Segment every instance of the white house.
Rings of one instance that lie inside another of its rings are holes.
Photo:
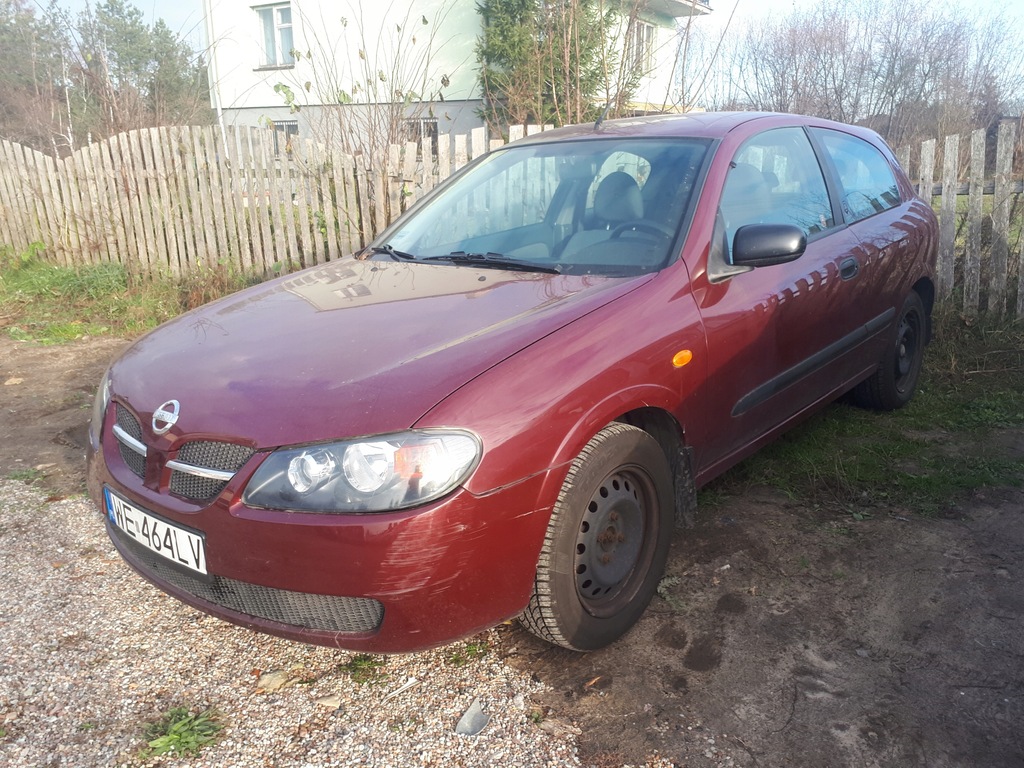
[[[476,112],[481,104],[475,48],[481,22],[474,0],[289,0],[253,4],[246,0],[205,0],[213,104],[226,124],[274,126],[290,134],[314,134],[324,128],[325,105],[345,104],[370,127],[384,104],[392,118],[398,113],[406,138],[449,132],[465,132],[482,124]],[[678,18],[710,12],[706,0],[640,0],[639,14],[620,36],[627,63],[644,73],[635,97],[635,111],[658,111],[671,102]]]

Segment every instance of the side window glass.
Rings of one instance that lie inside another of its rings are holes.
[[[844,213],[849,221],[857,221],[900,204],[901,200],[893,171],[883,154],[869,143],[853,136],[839,132],[825,129],[815,129],[815,134],[820,138],[835,166],[842,188],[842,202]]]
[[[767,131],[754,137],[741,147],[734,158],[723,189],[720,209],[730,253],[736,231],[742,226],[760,223],[790,224],[799,227],[809,236],[834,226],[834,217],[823,174],[807,137],[800,128],[784,128]]]

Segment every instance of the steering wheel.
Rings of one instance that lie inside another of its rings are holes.
[[[615,227],[610,234],[610,239],[618,239],[624,232],[633,231],[644,231],[669,238],[673,237],[675,233],[668,227],[659,223],[649,220],[635,220],[625,222]]]

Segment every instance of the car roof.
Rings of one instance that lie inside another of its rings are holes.
[[[768,121],[776,125],[815,125],[842,129],[860,135],[873,133],[860,128],[822,119],[799,115],[765,112],[693,112],[684,114],[658,115],[607,120],[599,124],[591,123],[569,126],[537,133],[514,144],[559,141],[569,139],[595,139],[615,137],[691,137],[715,139],[722,138],[738,127],[754,121]]]

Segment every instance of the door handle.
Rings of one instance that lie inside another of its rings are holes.
[[[854,278],[859,272],[859,264],[856,258],[850,257],[841,262],[840,267],[840,275],[843,280],[848,280]]]

